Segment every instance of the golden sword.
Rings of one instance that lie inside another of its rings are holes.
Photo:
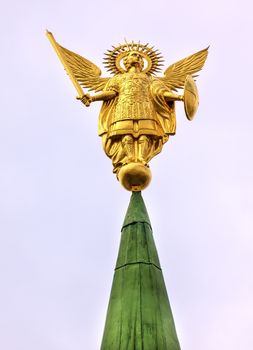
[[[52,33],[47,30],[46,33],[47,36],[50,42],[58,56],[64,67],[71,80],[77,91],[79,96],[76,98],[81,99],[84,95],[84,93],[81,87],[77,81],[71,70],[68,65],[64,58],[64,56],[61,51],[61,49],[59,45],[56,41]]]

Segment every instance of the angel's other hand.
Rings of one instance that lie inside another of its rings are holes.
[[[90,95],[89,94],[85,94],[81,97],[77,97],[77,99],[81,100],[82,103],[87,107],[89,107],[92,101],[92,99]]]

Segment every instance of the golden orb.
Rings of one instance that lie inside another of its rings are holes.
[[[150,182],[152,177],[150,169],[145,165],[141,163],[133,163],[135,162],[122,166],[118,174],[118,178],[121,184],[126,190],[134,192],[142,191],[144,189],[148,186]]]

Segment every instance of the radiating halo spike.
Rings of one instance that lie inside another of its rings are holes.
[[[140,41],[136,42],[133,41],[129,44],[125,38],[125,43],[120,44],[116,47],[112,46],[113,49],[107,51],[105,55],[104,63],[109,71],[115,73],[113,74],[123,73],[126,71],[120,64],[121,60],[127,55],[129,51],[136,51],[140,52],[144,60],[146,60],[147,64],[146,68],[142,71],[149,74],[153,74],[161,68],[158,67],[162,66],[162,62],[164,62],[163,58],[159,50],[154,50],[154,46],[148,47],[149,43],[141,44]]]
[[[130,50],[130,48],[128,43],[126,39],[127,38],[124,38],[126,45],[128,49],[129,52]]]

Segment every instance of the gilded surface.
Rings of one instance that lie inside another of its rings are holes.
[[[114,172],[118,175],[123,166],[133,163],[147,167],[150,160],[162,150],[163,145],[167,142],[170,135],[174,135],[176,130],[175,101],[184,101],[187,118],[191,120],[196,111],[198,104],[198,95],[196,86],[194,82],[195,73],[203,67],[208,53],[208,48],[204,49],[173,64],[166,69],[163,77],[156,76],[163,61],[160,53],[149,46],[138,43],[123,44],[113,48],[106,53],[105,63],[106,67],[114,76],[107,78],[102,78],[100,69],[94,64],[85,58],[60,46],[54,39],[53,35],[47,31],[48,37],[78,92],[78,97],[87,108],[92,102],[99,101],[103,102],[99,117],[99,134],[102,138],[103,148],[108,157],[112,160]],[[98,92],[92,96],[83,92],[82,87]],[[176,94],[178,88],[183,88],[187,87],[185,95]],[[190,91],[194,91],[194,95],[190,95]]]
[[[146,74],[133,72],[134,73],[128,73],[122,74],[116,78],[115,90],[118,92],[118,100],[117,105],[115,109],[114,121],[118,121],[126,119],[138,120],[143,119],[154,119],[155,111],[151,96],[150,89],[151,80]]]

